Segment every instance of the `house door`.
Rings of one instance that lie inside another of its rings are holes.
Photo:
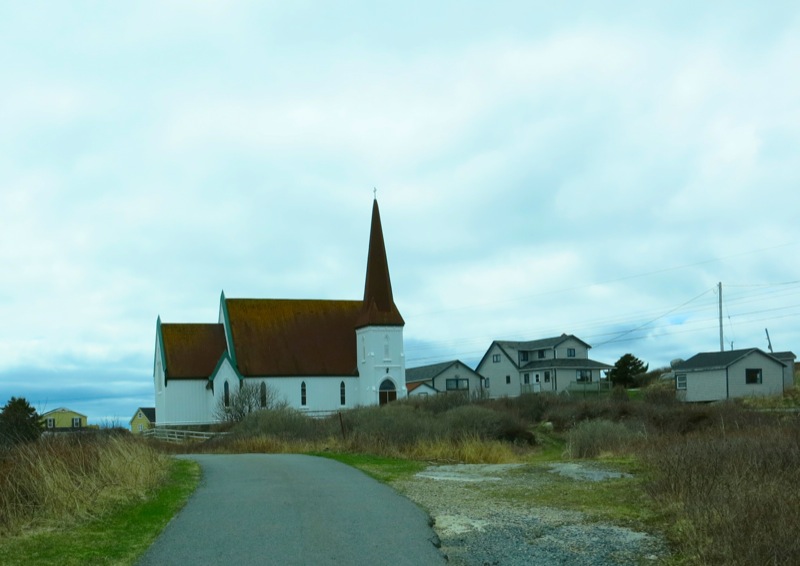
[[[395,386],[393,382],[389,379],[385,379],[381,384],[379,390],[379,404],[384,405],[392,401],[396,400],[397,394]]]

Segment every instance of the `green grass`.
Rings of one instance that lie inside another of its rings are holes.
[[[577,511],[585,514],[591,519],[639,529],[652,530],[662,530],[665,526],[665,517],[644,489],[645,473],[641,464],[633,458],[580,461],[581,465],[591,466],[596,462],[603,470],[619,471],[630,475],[630,477],[593,481],[574,479],[550,472],[544,463],[522,468],[514,473],[523,474],[536,474],[537,478],[548,477],[547,481],[543,484],[537,481],[537,489],[531,490],[524,487],[502,489],[495,494],[499,499],[513,503]]]
[[[418,461],[365,454],[341,453],[323,452],[325,453],[313,453],[312,455],[329,458],[361,470],[378,481],[389,484],[410,477],[426,468],[426,464]]]
[[[107,517],[99,518],[83,524],[56,530],[36,532],[0,540],[0,563],[7,566],[16,565],[56,564],[60,566],[81,565],[129,565],[134,563],[149,547],[170,520],[183,506],[197,485],[200,475],[198,463],[187,460],[175,460],[167,483],[145,501],[123,506]]]

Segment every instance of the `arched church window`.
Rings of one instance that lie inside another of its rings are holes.
[[[266,383],[262,382],[260,385],[260,407],[263,409],[267,408],[267,390]]]
[[[224,407],[227,407],[226,408],[230,406],[230,392],[228,380],[224,382],[223,391],[223,399]]]
[[[346,403],[346,387],[344,381],[341,381],[340,386],[340,405],[344,406]]]
[[[301,384],[301,406],[306,406],[307,402],[307,390],[305,381],[304,380]]]

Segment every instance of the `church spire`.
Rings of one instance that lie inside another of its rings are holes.
[[[367,326],[404,326],[404,321],[393,300],[393,296],[377,199],[373,203],[372,217],[363,305],[356,324],[356,328]]]

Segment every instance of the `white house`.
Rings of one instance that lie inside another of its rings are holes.
[[[596,387],[603,377],[603,372],[608,371],[612,366],[589,359],[588,352],[591,346],[573,335],[562,334],[561,336],[531,341],[493,341],[475,371],[485,378],[484,385],[490,398],[515,397],[523,393],[560,392],[570,389]]]
[[[413,383],[407,383],[407,393],[409,398],[414,397],[430,397],[438,394],[440,392],[425,382],[415,382]]]
[[[774,356],[766,353],[757,348],[751,348],[717,352],[700,353],[685,361],[676,361],[672,363],[672,371],[675,381],[678,398],[688,402],[715,401],[732,398],[754,396],[780,395],[784,390],[784,374],[785,364]]]
[[[450,393],[457,392],[467,394],[471,396],[482,397],[485,393],[482,376],[458,360],[406,369],[406,379],[407,387],[418,384],[425,384],[435,392],[443,392]],[[419,392],[415,386],[415,394],[419,395],[424,392],[429,393],[429,388],[423,388]]]
[[[363,405],[381,404],[406,396],[403,336],[404,321],[394,302],[378,205],[376,199],[373,205],[364,294],[363,300],[228,299],[221,293],[218,323],[200,324],[162,323],[160,316],[157,321],[154,368],[157,426],[208,424],[215,421],[215,413],[220,403],[226,404],[242,383],[251,383],[260,388],[262,403],[266,404],[269,391],[295,408],[313,413],[326,412]]]

